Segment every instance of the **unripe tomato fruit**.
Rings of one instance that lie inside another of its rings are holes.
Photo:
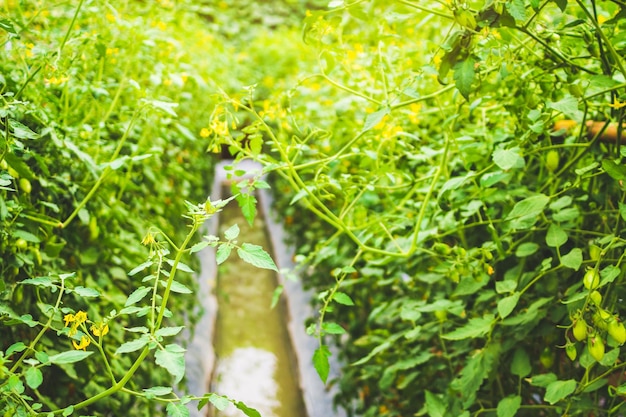
[[[621,346],[626,341],[626,329],[623,323],[615,319],[608,323],[608,332],[611,337]]]
[[[590,269],[586,271],[586,272],[583,279],[583,284],[587,289],[592,290],[596,289],[599,286],[600,282],[600,277],[598,273],[595,269]]]
[[[566,352],[567,355],[570,360],[573,361],[575,360],[577,356],[577,352],[576,347],[573,343],[568,343],[565,348]]]
[[[601,252],[602,251],[600,247],[596,245],[592,244],[591,244],[589,248],[589,253],[591,260],[596,261],[600,258]]]
[[[557,170],[559,166],[560,156],[558,152],[559,151],[553,150],[548,151],[546,155],[546,167],[549,172],[553,172]]]
[[[601,361],[604,356],[605,352],[605,348],[604,344],[602,340],[599,336],[596,335],[588,338],[587,347],[590,354],[597,362]]]
[[[596,306],[600,306],[602,302],[602,295],[596,290],[595,290],[591,292],[590,297],[591,302],[595,304]]]
[[[581,318],[575,321],[575,322],[572,330],[574,338],[578,341],[582,341],[586,339],[587,335],[587,324],[584,319]]]
[[[22,250],[27,248],[28,246],[28,244],[26,240],[22,238],[19,238],[16,242],[15,244],[17,248]]]
[[[554,362],[554,353],[551,348],[546,346],[543,350],[539,358],[541,363],[544,367],[544,368],[549,369],[553,366]]]
[[[20,190],[27,194],[30,194],[32,190],[32,186],[30,181],[29,180],[25,178],[21,178],[19,181]]]
[[[434,313],[436,318],[441,322],[444,322],[447,318],[447,311],[445,310],[436,310]]]
[[[608,325],[611,321],[615,321],[611,314],[607,311],[599,307],[593,315],[593,321],[595,326],[603,330],[608,330]]]

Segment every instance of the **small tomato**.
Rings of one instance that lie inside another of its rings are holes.
[[[605,348],[604,343],[601,338],[597,335],[589,337],[587,343],[587,347],[590,354],[597,362],[601,361],[604,356],[605,352]]]
[[[621,346],[626,340],[626,329],[624,325],[621,321],[615,320],[610,321],[608,325],[608,332],[611,337]]]
[[[541,354],[539,359],[544,368],[549,369],[553,366],[555,358],[554,352],[551,348],[546,346],[543,350]]]
[[[15,243],[15,245],[18,249],[23,250],[27,248],[28,247],[28,243],[25,239],[21,238],[19,238]]]
[[[596,306],[600,306],[602,302],[602,295],[597,290],[593,290],[595,291],[592,291],[589,297],[590,297],[591,302],[595,304]]]
[[[20,190],[27,194],[30,194],[32,190],[32,186],[30,181],[29,180],[25,178],[21,178],[19,181]]]
[[[566,352],[567,355],[570,360],[573,361],[575,360],[577,356],[577,352],[575,344],[571,343],[568,343],[565,348]]]
[[[583,279],[583,285],[589,290],[593,290],[597,288],[599,286],[600,282],[600,277],[598,273],[595,269],[590,269],[586,271],[586,272]]]
[[[574,325],[572,330],[574,338],[578,341],[582,341],[586,339],[587,335],[587,324],[584,319],[580,318],[580,319],[575,320]]]
[[[546,162],[545,160],[546,169],[550,172],[554,172],[558,169],[560,160],[560,157],[558,151],[557,151],[553,149],[553,150],[548,151],[546,155]]]

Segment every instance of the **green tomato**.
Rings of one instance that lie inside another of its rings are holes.
[[[575,321],[574,324],[572,331],[574,338],[578,341],[582,341],[586,339],[587,335],[587,324],[584,319],[580,318]]]
[[[600,258],[602,250],[601,249],[599,246],[592,244],[589,247],[589,253],[591,260],[596,261]]]
[[[32,186],[30,181],[29,180],[25,178],[21,178],[19,181],[19,184],[20,188],[24,193],[29,194],[30,194],[32,190]]]
[[[604,343],[601,338],[597,335],[589,337],[587,343],[587,347],[590,354],[597,362],[601,361],[604,356],[605,352],[605,348]]]
[[[592,291],[589,297],[590,297],[591,302],[597,306],[600,306],[602,302],[602,296],[599,291],[595,290],[593,291]]]
[[[597,288],[599,286],[600,282],[600,277],[598,273],[595,269],[590,269],[586,271],[586,272],[583,279],[583,285],[589,290],[593,290]]]
[[[28,243],[25,239],[21,238],[19,238],[16,242],[15,244],[18,249],[22,250],[27,248],[28,247]]]
[[[576,347],[573,343],[568,343],[565,348],[566,352],[567,355],[570,360],[573,361],[575,360],[577,356],[577,352]]]
[[[620,345],[626,342],[626,329],[624,325],[621,321],[615,320],[610,321],[608,325],[608,332],[611,337]]]
[[[551,348],[546,346],[543,350],[541,354],[539,359],[544,368],[549,369],[553,366],[555,358],[554,352]]]
[[[558,169],[560,160],[560,156],[557,150],[551,150],[547,152],[546,157],[545,166],[546,164],[546,169],[550,172],[554,172]]]
[[[607,311],[599,307],[593,315],[593,319],[594,325],[598,328],[602,330],[607,330],[610,322],[615,320],[614,319],[611,314]]]
[[[438,322],[442,322],[446,321],[447,317],[447,311],[445,310],[436,310],[434,313],[436,318],[440,321]]]

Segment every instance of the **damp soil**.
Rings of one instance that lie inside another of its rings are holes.
[[[280,303],[271,309],[272,296],[278,284],[276,275],[274,271],[257,268],[240,260],[234,250],[228,260],[220,266],[215,290],[218,304],[214,343],[217,361],[212,380],[212,391],[241,401],[259,411],[263,417],[307,417],[298,381],[297,368],[286,323],[286,307]],[[236,223],[240,227],[239,244],[246,242],[259,245],[269,252],[270,245],[262,215],[258,215],[252,227],[248,225],[236,204],[229,204],[220,214],[220,237],[226,229]],[[224,410],[216,412],[215,417],[239,417],[245,415],[232,406]]]

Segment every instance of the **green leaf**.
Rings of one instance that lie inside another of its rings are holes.
[[[541,214],[549,201],[549,197],[543,194],[538,194],[517,202],[507,217],[507,220],[513,219],[521,217],[531,216],[535,216]]]
[[[12,233],[13,238],[21,238],[27,241],[27,242],[38,243],[42,241],[35,235],[31,233],[24,230],[17,230]]]
[[[150,339],[149,335],[145,334],[137,339],[127,342],[126,342],[119,346],[115,353],[116,355],[120,354],[133,352],[143,348],[149,343]]]
[[[256,409],[249,407],[242,402],[238,401],[233,403],[235,407],[242,411],[246,416],[251,417],[261,417],[261,414]]]
[[[153,261],[147,261],[145,262],[131,270],[128,274],[129,276],[133,276],[149,267],[153,264]]]
[[[520,245],[517,249],[515,253],[516,256],[521,258],[522,257],[526,257],[536,253],[539,248],[538,244],[534,242],[525,242]]]
[[[434,394],[427,390],[425,390],[425,406],[429,417],[444,417],[446,412],[446,406],[440,396]]]
[[[390,113],[390,108],[385,107],[367,115],[362,131],[362,133],[372,129],[373,127],[377,125],[382,121],[384,117]]]
[[[444,339],[453,340],[460,340],[479,337],[486,335],[490,331],[494,321],[494,316],[491,314],[487,314],[481,318],[471,318],[466,325],[442,336]]]
[[[510,367],[511,373],[518,376],[522,378],[530,374],[532,370],[529,357],[525,350],[519,348],[515,350],[511,363]]]
[[[224,233],[225,238],[228,240],[232,240],[236,239],[239,235],[240,231],[239,227],[236,223],[234,225],[227,229]]]
[[[101,295],[99,291],[95,289],[82,287],[83,286],[78,286],[73,289],[74,292],[80,296],[85,297],[98,297]]]
[[[55,288],[56,286],[54,281],[49,277],[37,277],[35,278],[24,279],[18,283],[23,284],[33,285],[41,287]]]
[[[583,112],[578,109],[578,99],[568,94],[562,99],[557,102],[548,102],[547,105],[548,107],[563,113],[563,114],[579,123],[583,120]]]
[[[275,308],[279,301],[284,289],[283,285],[278,285],[273,292],[271,301],[270,308]]]
[[[549,384],[546,389],[546,393],[544,399],[550,404],[554,404],[568,396],[574,392],[577,384],[575,379],[571,379],[564,381],[555,381]]]
[[[161,397],[169,394],[173,392],[173,390],[171,387],[159,386],[155,386],[155,387],[148,388],[143,390],[144,393],[147,399],[152,399],[156,397]]]
[[[518,394],[514,396],[509,396],[504,398],[498,403],[497,410],[497,417],[514,417],[519,409],[521,405],[521,398]]]
[[[166,337],[173,336],[179,333],[184,329],[184,326],[178,326],[174,327],[165,327],[161,328],[155,332],[155,336]]]
[[[327,346],[323,345],[316,349],[312,358],[314,367],[323,383],[325,384],[327,380],[330,369],[329,356],[330,358],[331,354]]]
[[[185,360],[184,355],[185,349],[175,344],[169,344],[162,350],[158,350],[155,354],[155,363],[164,368],[174,377],[175,383],[181,382],[185,372]]]
[[[259,268],[270,269],[279,272],[274,262],[268,253],[260,246],[248,243],[244,243],[241,247],[237,249],[237,253],[242,260],[255,266]]]
[[[574,248],[567,254],[561,257],[561,264],[566,267],[573,269],[577,271],[582,264],[583,260],[582,250],[579,248]]]
[[[142,99],[141,101],[147,105],[159,110],[160,110],[173,117],[177,117],[177,113],[173,110],[178,106],[178,103],[168,102],[159,100],[149,99]]]
[[[251,227],[252,226],[257,212],[256,207],[257,201],[253,194],[240,194],[235,198],[242,211],[244,217]]]
[[[474,397],[481,386],[483,381],[491,374],[493,367],[497,362],[499,357],[501,346],[499,343],[489,343],[484,348],[469,354],[465,366],[461,371],[458,377],[451,382],[450,387],[457,392],[460,397],[467,400]]]
[[[41,385],[43,381],[43,374],[38,368],[34,367],[30,367],[25,373],[25,377],[26,383],[29,387],[33,389],[37,389]]]
[[[506,8],[510,15],[514,18],[517,23],[523,23],[526,19],[526,13],[524,0],[510,0],[505,3]]]
[[[559,247],[566,243],[568,239],[567,235],[557,223],[551,223],[546,234],[546,242],[548,246],[553,247]]]
[[[513,311],[516,306],[518,302],[521,294],[517,292],[500,300],[497,305],[498,313],[502,318],[506,318]]]
[[[513,148],[511,149],[497,149],[493,152],[492,157],[495,164],[501,169],[507,171],[511,169],[520,169],[525,167],[525,161],[518,148]]]
[[[173,292],[181,294],[189,294],[193,293],[193,291],[183,284],[177,281],[172,281],[170,289]],[[161,281],[162,285],[166,288],[167,284],[165,281]]]
[[[333,322],[324,322],[321,327],[324,332],[328,334],[342,334],[346,333],[345,329],[338,324]]]
[[[618,163],[612,160],[606,159],[602,161],[602,166],[606,173],[614,179],[618,181],[622,181],[626,179],[626,166]]]
[[[166,408],[167,414],[168,417],[189,417],[190,413],[186,406],[182,404],[173,403],[169,402]]]
[[[232,403],[231,402],[227,397],[219,395],[212,393],[210,393],[206,398],[214,407],[221,411],[222,411],[228,407],[228,405]],[[199,409],[201,408],[200,406]]]
[[[340,304],[348,306],[352,306],[355,304],[354,303],[350,296],[342,292],[336,291],[333,296],[333,301],[334,301]]]
[[[216,253],[216,263],[219,265],[226,261],[230,255],[230,254],[232,250],[232,245],[228,243],[224,243],[219,245],[217,250]]]
[[[518,284],[516,279],[506,279],[502,281],[497,281],[495,285],[496,292],[500,294],[514,292],[517,287]]]
[[[1,19],[0,20],[0,29],[2,29],[9,33],[14,34],[12,35],[17,35],[17,32],[14,27],[12,23],[9,19],[3,18]]]
[[[614,265],[609,265],[599,272],[601,277],[600,287],[613,282],[621,273],[621,269]]]
[[[132,305],[138,302],[144,298],[147,294],[151,292],[152,288],[151,287],[147,287],[141,286],[131,293],[125,303],[125,307],[131,306]]]
[[[9,391],[13,391],[19,394],[23,393],[25,389],[23,384],[18,375],[14,374],[10,376],[6,382],[6,386],[5,387],[5,382],[3,379],[3,388],[6,392],[7,387]]]
[[[471,57],[469,57],[464,60],[458,63],[454,67],[454,76],[455,84],[458,90],[465,99],[469,101],[469,96],[472,91],[472,85],[475,79],[475,67],[476,61]]]
[[[35,139],[39,137],[39,135],[31,130],[29,127],[13,119],[9,119],[9,125],[13,130],[13,134],[16,138],[23,139]]]
[[[190,273],[195,273],[195,271],[190,267],[186,264],[182,262],[178,262],[178,264],[176,264],[176,268],[179,270]],[[174,260],[168,259],[166,262],[172,267],[173,267],[175,262]]]
[[[22,342],[16,342],[7,348],[5,354],[3,355],[7,358],[10,357],[13,353],[17,352],[21,352],[27,348],[27,346]]]
[[[195,253],[200,251],[210,245],[210,242],[206,241],[202,241],[193,245],[190,249],[190,253]]]
[[[53,364],[66,364],[78,362],[84,359],[94,353],[91,351],[73,350],[75,351],[68,351],[53,355],[48,358],[49,362]]]
[[[63,417],[67,417],[71,415],[74,411],[74,406],[69,406],[63,410],[62,415]]]

